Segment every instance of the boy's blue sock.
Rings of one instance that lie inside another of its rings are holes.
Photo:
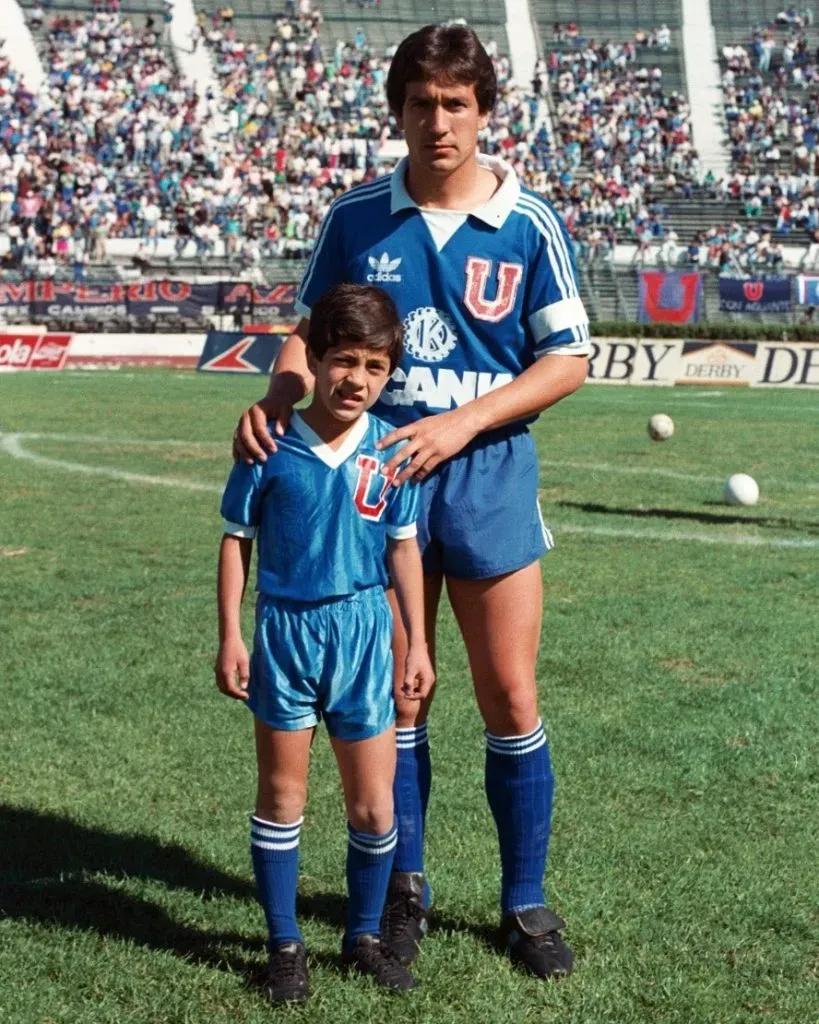
[[[380,934],[380,921],[385,901],[396,845],[396,826],[383,834],[371,834],[358,831],[348,821],[348,849],[346,870],[349,902],[344,946],[351,946],[355,937],[366,934]]]
[[[424,872],[424,836],[426,815],[431,783],[431,765],[426,722],[416,727],[396,729],[397,759],[394,787],[394,800],[398,840],[393,868],[397,872]]]
[[[543,882],[550,831],[554,779],[543,725],[540,721],[536,729],[524,736],[498,737],[486,731],[486,758],[485,783],[488,800],[498,831],[502,872],[502,913],[545,904]]]
[[[296,919],[295,912],[298,874],[299,838],[303,817],[293,824],[278,824],[266,821],[253,815],[251,819],[251,852],[259,900],[263,908],[268,928],[270,948],[288,942],[303,941]]]

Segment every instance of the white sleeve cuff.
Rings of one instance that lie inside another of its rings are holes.
[[[536,344],[545,339],[552,334],[575,327],[581,327],[588,324],[588,316],[582,301],[578,296],[557,301],[541,308],[529,316],[528,321]]]
[[[228,535],[244,539],[254,539],[257,533],[257,528],[253,526],[249,526],[230,522],[226,520],[224,522],[224,533]]]
[[[566,345],[560,345],[553,348],[547,348],[535,353],[536,360],[552,355],[560,355],[583,356],[590,354],[591,350],[591,343],[588,341],[581,341]]]
[[[403,540],[412,538],[417,536],[417,524],[414,522],[410,524],[399,526],[387,526],[386,530],[387,534],[391,539],[398,540]]]

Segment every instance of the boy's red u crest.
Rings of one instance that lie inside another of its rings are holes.
[[[500,262],[498,269],[496,294],[494,299],[486,299],[487,286],[492,270],[492,261],[474,256],[468,258],[466,265],[466,285],[464,299],[466,307],[475,318],[491,322],[499,322],[513,310],[518,289],[523,278],[523,265],[514,263]]]
[[[379,521],[387,505],[386,494],[393,476],[385,473],[382,463],[374,457],[365,455],[358,455],[356,459],[358,474],[354,495],[354,500],[357,508],[362,517],[369,520]]]

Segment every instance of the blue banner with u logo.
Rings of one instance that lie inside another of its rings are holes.
[[[719,277],[720,311],[740,313],[759,312],[767,313],[778,312],[788,312],[791,308],[791,279],[786,277],[737,278]]]

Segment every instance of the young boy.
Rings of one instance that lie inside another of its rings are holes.
[[[255,717],[258,787],[255,813],[251,819],[251,851],[259,895],[267,919],[270,957],[265,990],[273,1002],[304,1001],[308,993],[305,947],[295,917],[299,837],[305,803],[309,754],[316,723],[324,716],[340,770],[348,818],[347,880],[350,903],[341,955],[345,963],[393,990],[411,989],[418,983],[380,939],[380,923],[396,845],[392,789],[397,760],[391,647],[393,621],[385,593],[387,566],[410,642],[401,687],[404,697],[418,701],[428,695],[435,677],[425,643],[422,566],[416,536],[418,497],[415,486],[396,488],[382,469],[390,454],[375,447],[391,428],[368,414],[402,355],[401,324],[392,300],[378,287],[341,284],[328,291],[313,307],[306,353],[315,382],[311,406],[294,414],[279,444],[280,457],[263,464],[236,463],[228,480],[221,508],[226,524],[220,552],[218,590],[220,645],[215,668],[218,687],[227,695],[247,702]],[[253,656],[249,659],[240,634],[240,604],[247,581],[253,538],[258,537],[258,598]]]

